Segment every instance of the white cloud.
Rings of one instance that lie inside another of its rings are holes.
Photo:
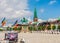
[[[56,19],[49,18],[48,21],[48,22],[52,22],[58,20]]]
[[[49,5],[55,4],[57,1],[55,0],[53,0],[49,2]]]
[[[44,9],[40,9],[40,13],[44,13]]]
[[[38,19],[39,24],[40,23],[45,21],[47,20]]]
[[[33,20],[32,21],[30,17],[26,19],[29,21],[27,22],[32,22]]]
[[[8,24],[3,27],[12,27],[12,24]]]
[[[16,11],[14,12],[16,13],[11,16],[16,18],[19,17],[27,17],[31,16],[32,13],[28,10],[29,11],[25,10],[18,10],[20,11]],[[18,15],[18,16],[17,17],[17,15]]]
[[[28,0],[0,0],[0,17],[5,17],[9,19],[12,18],[17,18],[18,16],[18,18],[27,16],[27,17],[31,16],[32,12],[28,10],[25,9],[29,9],[28,6]]]

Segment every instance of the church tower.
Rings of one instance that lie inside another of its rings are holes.
[[[38,22],[38,20],[36,8],[34,10],[34,16],[33,20],[34,22]]]

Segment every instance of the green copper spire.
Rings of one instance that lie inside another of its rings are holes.
[[[37,18],[37,12],[35,7],[34,12],[34,18]]]
[[[34,16],[33,20],[34,22],[38,22],[38,20],[36,8],[34,10]]]

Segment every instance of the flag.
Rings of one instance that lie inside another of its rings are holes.
[[[14,24],[11,26],[15,26],[17,24],[18,20],[16,20]]]
[[[15,30],[17,28],[17,24],[18,20],[17,19],[13,25],[12,25]]]
[[[3,27],[6,23],[6,21],[5,17],[2,21],[2,25]]]

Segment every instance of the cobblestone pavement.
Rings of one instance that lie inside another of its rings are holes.
[[[32,32],[34,33],[18,33],[18,40],[19,38],[18,43],[20,43],[21,38],[24,38],[26,43],[60,43],[60,34],[46,34],[44,33],[45,34],[41,33],[34,32],[36,33]],[[4,40],[4,33],[6,32],[0,32],[0,42],[5,43],[7,42]]]

